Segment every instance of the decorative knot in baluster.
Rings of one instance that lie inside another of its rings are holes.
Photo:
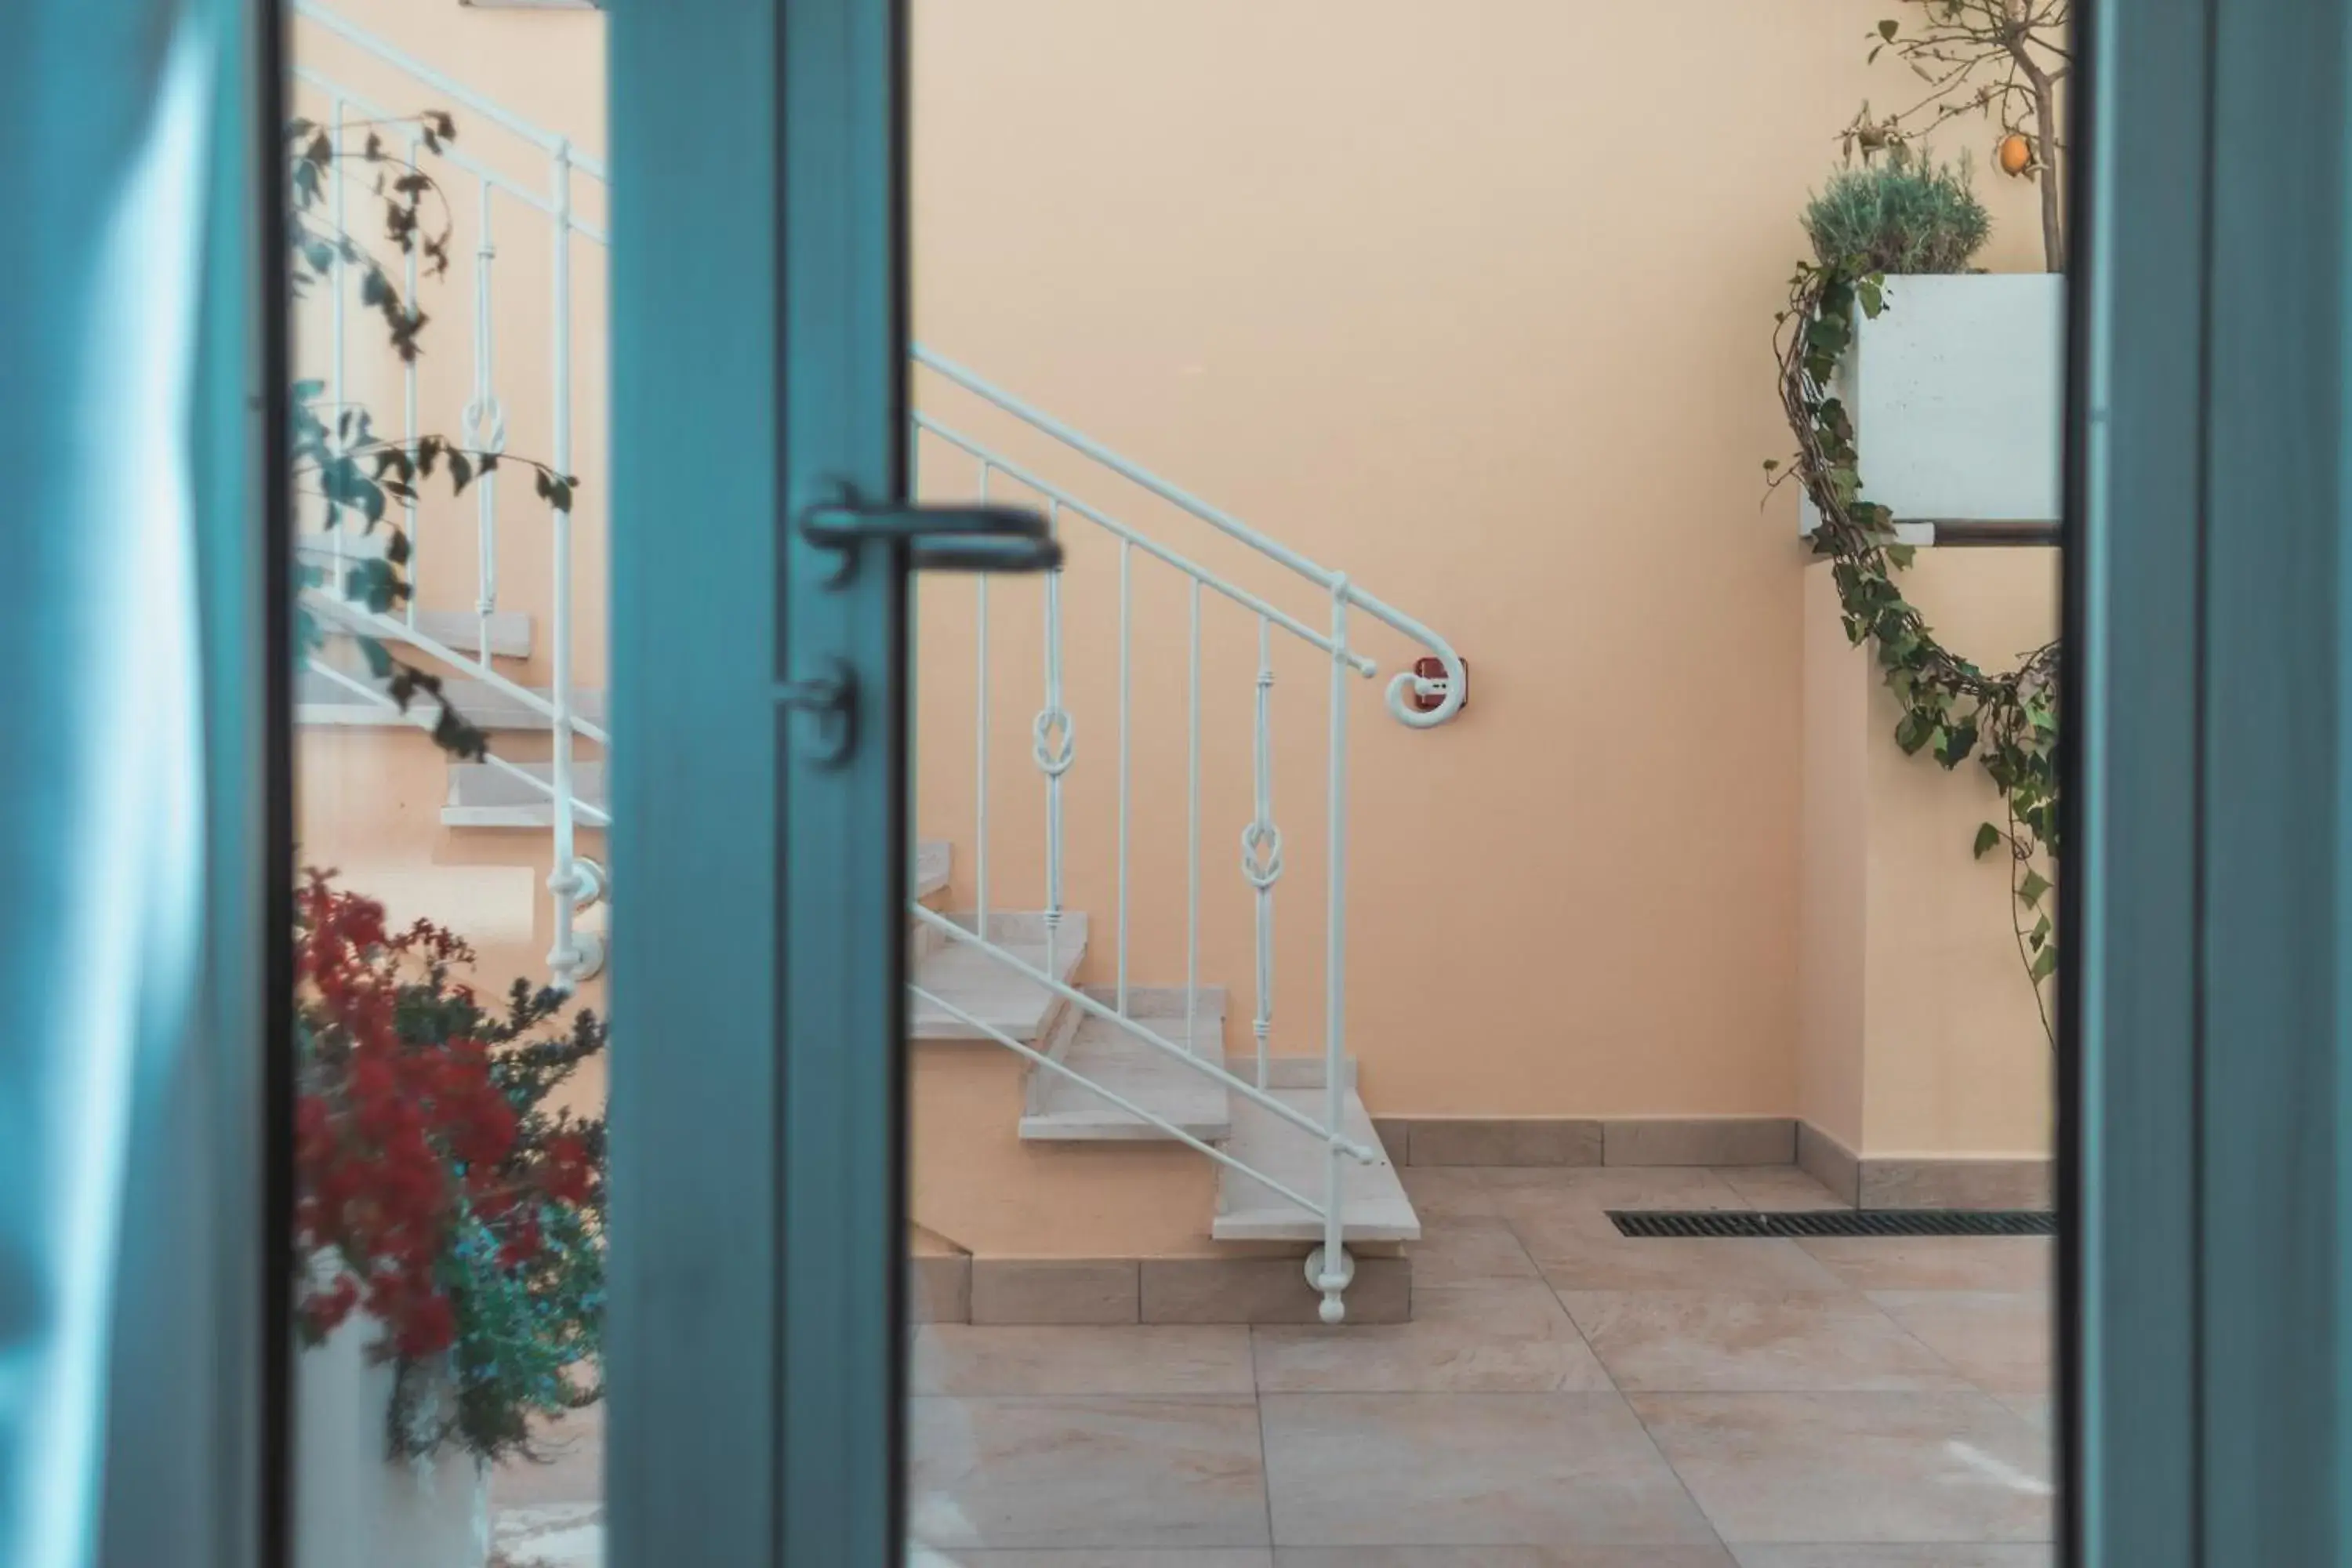
[[[1269,822],[1254,822],[1244,828],[1241,839],[1243,849],[1243,875],[1253,886],[1262,891],[1271,889],[1283,873],[1282,835],[1278,826]]]
[[[1049,706],[1038,711],[1033,725],[1033,756],[1038,767],[1049,776],[1058,778],[1072,766],[1075,753],[1075,724],[1071,714],[1057,706]]]

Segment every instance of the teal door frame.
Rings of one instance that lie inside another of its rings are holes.
[[[0,289],[1,655],[14,694],[0,732],[0,1563],[250,1568],[272,1551],[284,1436],[275,1395],[288,1347],[286,1232],[269,1184],[272,1065],[286,1037],[289,875],[283,577],[286,507],[274,446],[284,388],[274,8],[267,0],[81,0],[0,10],[0,201],[13,229],[8,286]]]
[[[609,47],[614,161],[613,1019],[609,1498],[611,1561],[619,1568],[836,1568],[898,1562],[901,1303],[906,546],[872,537],[836,555],[801,536],[798,521],[821,501],[887,502],[904,488],[901,18],[897,0],[634,0],[613,6]]]
[[[2067,1169],[2074,1233],[2066,1261],[2068,1528],[2078,1563],[2113,1568],[2313,1564],[2344,1562],[2345,1226],[2347,975],[2352,966],[2352,835],[2344,748],[2352,736],[2352,592],[2345,535],[2347,25],[2341,0],[2108,0],[2088,19],[2080,144],[2088,153],[2075,296],[2068,726],[2074,737]]]

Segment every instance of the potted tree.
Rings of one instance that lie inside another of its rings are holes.
[[[1865,103],[1842,135],[1848,163],[1813,201],[1804,219],[1819,266],[1868,280],[1835,383],[1874,498],[1889,509],[1906,542],[1931,542],[1937,523],[2053,524],[2060,515],[2064,285],[2060,90],[2069,73],[2069,0],[1911,0],[1906,16],[1882,20],[1870,36],[1871,56],[1900,61],[1926,84],[1916,102],[1878,119]],[[2038,186],[2044,272],[1994,274],[1969,269],[1989,224],[1961,170],[1937,167],[1923,147],[1927,133],[1974,119],[1990,131],[1993,167]]]
[[[461,940],[427,921],[390,931],[382,906],[311,872],[297,897],[296,1320],[303,1348],[296,1365],[296,1541],[303,1568],[480,1568],[488,1557],[488,1467],[508,1457],[532,1457],[540,1426],[593,1402],[603,1301],[604,1122],[550,1103],[607,1041],[603,1023],[584,1009],[556,1027],[566,997],[518,980],[499,1011],[486,1009],[460,977],[474,957]]]
[[[1848,418],[1873,499],[1888,508],[1906,542],[1931,542],[1939,522],[2048,523],[2059,517],[2063,349],[2063,279],[2049,273],[1993,274],[1969,268],[1991,229],[1989,215],[1971,187],[1966,165],[1940,165],[1900,147],[1885,156],[1838,171],[1807,207],[1803,221],[1820,266],[1862,280],[1832,388]]]

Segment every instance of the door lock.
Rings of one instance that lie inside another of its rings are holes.
[[[854,668],[839,656],[826,658],[820,674],[782,684],[776,695],[780,706],[811,719],[815,733],[803,744],[809,760],[820,767],[836,767],[848,757],[855,745],[858,687]]]

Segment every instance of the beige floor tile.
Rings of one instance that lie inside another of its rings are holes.
[[[1551,1291],[1538,1279],[1427,1288],[1415,1283],[1413,1321],[1400,1324],[1355,1328],[1261,1328],[1253,1331],[1258,1387],[1265,1392],[1497,1392],[1522,1393],[1607,1391],[1611,1382]]]
[[[1200,1547],[1266,1545],[1267,1520],[1257,1411],[1249,1398],[1074,1398],[1023,1399],[919,1397],[909,1401],[909,1522],[915,1539],[949,1553],[968,1547]]]
[[[942,1325],[921,1327],[912,1336],[908,1383],[915,1394],[1000,1395],[1106,1394],[1251,1394],[1254,1391],[1248,1329],[1238,1326],[1147,1325],[1086,1327]]]
[[[2032,1542],[2053,1538],[2053,1494],[2042,1436],[2019,1417],[1982,1394],[1634,1394],[1629,1401],[1725,1541],[1748,1542]]]
[[[1548,1282],[1559,1290],[1694,1290],[1839,1293],[1851,1289],[1792,1242],[1777,1238],[1686,1239],[1622,1237],[1601,1210],[1590,1208],[1541,1217],[1514,1218],[1510,1223]]]
[[[1833,1194],[1811,1175],[1791,1164],[1741,1167],[1715,1167],[1715,1173],[1752,1207],[1760,1210],[1803,1212],[1848,1209],[1852,1206]]]
[[[1500,1218],[1464,1217],[1433,1220],[1423,1216],[1423,1239],[1408,1247],[1415,1289],[1494,1279],[1539,1279],[1539,1272],[1511,1227]]]
[[[1120,1550],[961,1551],[940,1556],[935,1564],[919,1564],[914,1568],[1272,1568],[1273,1557],[1265,1548],[1231,1549]]]
[[[1714,1541],[1705,1521],[1619,1395],[1612,1394],[1266,1394],[1261,1401],[1275,1537],[1281,1545],[1470,1545],[1705,1544]]]
[[[1301,1257],[1263,1256],[1148,1258],[1140,1267],[1140,1310],[1145,1324],[1225,1325],[1319,1322],[1320,1298],[1307,1282]],[[1412,1276],[1411,1260],[1402,1257],[1358,1257],[1354,1280],[1346,1296],[1347,1320],[1357,1322],[1401,1322],[1410,1320]]]
[[[2011,1237],[1823,1237],[1801,1239],[1797,1244],[1855,1289],[1865,1290],[1972,1290],[2032,1291],[2053,1288],[2053,1244],[2049,1238]]]
[[[1520,1167],[1488,1169],[1480,1173],[1491,1198],[1492,1212],[1510,1220],[1545,1219],[1609,1208],[1741,1210],[1751,1206],[1716,1173],[1703,1167]]]
[[[1627,1392],[1697,1392],[1966,1390],[1969,1385],[1955,1371],[1862,1296],[1848,1293],[1754,1295],[1691,1291],[1561,1293],[1564,1305],[1618,1387]]]
[[[538,1459],[516,1458],[495,1468],[491,1474],[491,1500],[494,1510],[599,1502],[604,1498],[604,1408],[601,1404],[568,1414],[560,1421],[533,1423],[533,1441],[540,1456]]]
[[[1395,1173],[1424,1226],[1424,1235],[1429,1234],[1433,1221],[1495,1216],[1495,1198],[1479,1170],[1467,1168],[1398,1166]]]
[[[2054,1405],[2053,1397],[2048,1393],[2028,1394],[2008,1394],[1993,1391],[1998,1401],[2042,1431],[2053,1431],[2054,1419]]]
[[[1573,1547],[1511,1546],[1469,1546],[1278,1548],[1274,1554],[1275,1568],[1738,1568],[1728,1551],[1717,1545]]]
[[[2036,1543],[1999,1545],[1937,1543],[1907,1545],[1738,1545],[1732,1551],[1739,1568],[2057,1568],[2057,1553],[2052,1545]]]
[[[603,1504],[583,1502],[501,1509],[495,1515],[492,1527],[493,1563],[505,1562],[530,1568],[605,1568],[606,1535]]]
[[[1871,1292],[1869,1299],[1979,1388],[1999,1394],[2038,1394],[2050,1390],[2055,1326],[2049,1298],[2042,1293],[2005,1293],[1979,1291]]]

